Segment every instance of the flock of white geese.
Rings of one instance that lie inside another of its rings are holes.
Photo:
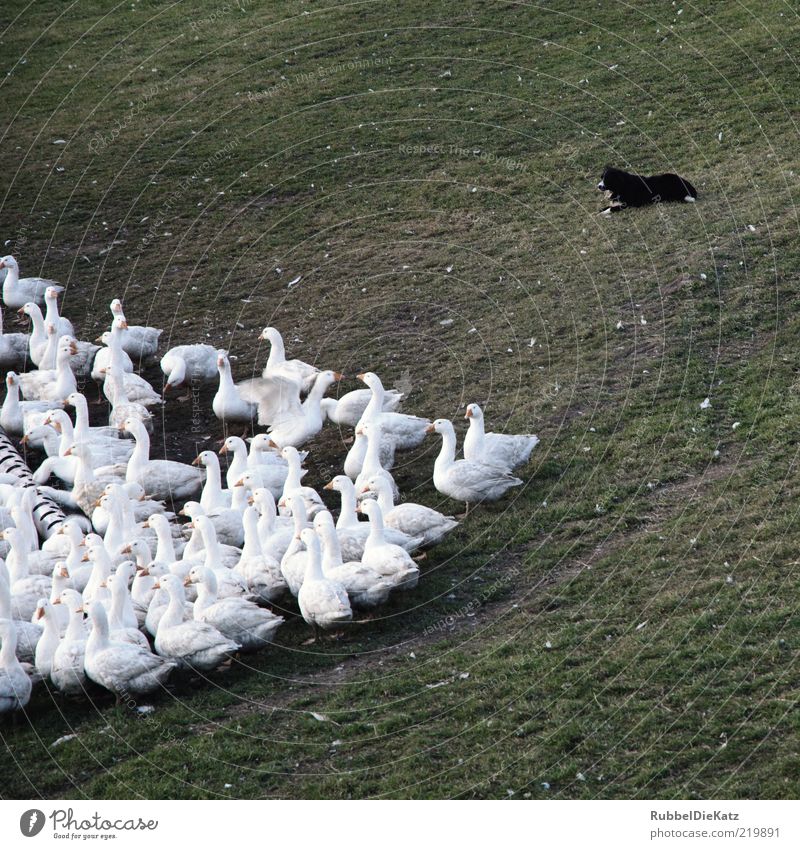
[[[0,477],[0,714],[24,709],[38,681],[70,696],[84,695],[91,681],[125,701],[158,689],[175,670],[211,671],[238,653],[265,648],[285,620],[270,607],[292,595],[316,639],[320,630],[337,630],[357,612],[373,610],[395,593],[416,587],[420,572],[413,555],[437,543],[458,525],[457,519],[415,502],[402,501],[391,472],[396,452],[418,447],[429,432],[439,434],[443,442],[432,473],[437,491],[467,506],[497,499],[522,482],[512,471],[528,461],[538,437],[485,432],[481,407],[471,403],[465,412],[470,425],[459,460],[453,423],[445,419],[429,420],[397,411],[403,394],[385,387],[374,372],[357,375],[366,387],[332,398],[325,394],[343,375],[286,356],[280,332],[267,327],[260,336],[271,344],[263,376],[235,384],[226,352],[205,344],[176,345],[160,358],[165,383],[160,393],[133,368],[157,357],[160,329],[128,324],[120,300],[112,301],[110,327],[95,344],[76,340],[73,324],[59,313],[60,286],[46,279],[20,277],[16,259],[6,255],[2,302],[30,320],[30,333],[4,333],[0,313],[0,365],[7,373],[0,427],[45,457],[26,485],[9,473]],[[230,434],[218,452],[229,460],[223,473],[217,452],[205,450],[191,464],[150,457],[151,411],[179,388],[218,383],[212,410],[226,427],[268,426],[248,441]],[[304,446],[328,420],[355,432],[341,472],[324,487],[339,492],[341,507],[335,522],[316,490],[303,484]],[[107,424],[90,426],[89,403],[78,387],[94,379],[109,404]],[[64,519],[45,533],[33,519],[34,502],[45,493],[63,509]]]

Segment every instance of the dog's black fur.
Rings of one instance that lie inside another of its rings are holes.
[[[671,173],[645,177],[633,174],[608,166],[604,171],[598,186],[600,190],[609,193],[611,204],[601,211],[605,213],[617,212],[628,207],[638,207],[661,202],[694,202],[697,198],[697,191],[689,181]]]

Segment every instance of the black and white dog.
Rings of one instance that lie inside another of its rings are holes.
[[[670,173],[647,177],[633,174],[609,166],[605,168],[597,189],[608,194],[611,204],[602,211],[601,215],[620,211],[628,207],[638,207],[661,202],[694,202],[697,198],[697,192],[690,182],[674,174]]]

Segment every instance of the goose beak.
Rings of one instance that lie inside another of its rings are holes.
[[[29,442],[29,438],[27,434],[26,434],[22,437],[21,442],[22,445],[27,445]],[[66,454],[69,454],[69,450],[67,450]]]
[[[60,604],[62,603],[60,597],[58,597],[52,601],[52,604]]]
[[[333,481],[331,480],[323,486],[323,489],[328,490],[333,490]]]
[[[356,377],[357,379],[362,381],[363,383],[365,375],[364,373],[360,373],[356,375]]]
[[[190,586],[193,582],[190,576],[187,575],[182,584],[186,587]]]
[[[425,433],[433,433],[435,432],[435,428],[432,424],[428,426],[427,426],[425,430]]]
[[[25,315],[25,309],[24,307],[17,309],[17,314],[21,315]],[[0,264],[0,268],[2,268],[6,266],[4,266]]]
[[[344,377],[343,373],[338,372],[334,372],[334,380],[337,381],[341,381]]]
[[[280,446],[271,439],[270,439],[268,444],[270,448],[277,449],[275,450],[280,450]]]
[[[59,571],[58,575],[60,576],[58,577],[68,578],[69,576],[68,570],[67,570],[66,566],[62,566]]]
[[[253,496],[249,496],[247,500],[247,501],[249,505],[253,505],[254,504],[254,500]]]
[[[243,478],[235,482],[234,487],[245,486]]]
[[[128,329],[129,326],[127,320],[123,319],[120,323],[121,330],[122,329]]]
[[[185,527],[189,529],[195,529],[195,523],[192,521],[191,521],[184,526]]]
[[[228,449],[226,445],[224,445],[219,449],[219,453],[220,455],[224,455],[228,453]]]
[[[143,567],[139,569],[138,569],[136,574],[138,578],[139,577],[147,576],[150,574],[148,569],[147,567]]]
[[[89,552],[85,553],[81,559],[81,562],[88,562],[90,561]]]
[[[362,488],[361,493],[366,493],[370,491],[370,487],[367,485],[366,485]]]
[[[45,613],[44,608],[42,607],[37,607],[35,614],[34,621],[38,621],[40,619],[44,617]]]
[[[190,465],[197,466],[201,465],[201,460],[199,456],[192,460]]]
[[[142,527],[145,528],[149,528],[151,527],[149,518],[148,518],[142,523]]]
[[[132,548],[131,544],[127,544],[120,549],[120,553],[122,554],[131,553],[132,549]]]
[[[96,343],[103,344],[103,342],[102,335],[101,337],[97,337],[94,341]]]
[[[183,516],[186,516],[185,510],[182,507],[178,512],[177,516],[178,515]]]
[[[474,416],[470,407],[468,407],[465,414],[465,418],[471,418]]]
[[[73,356],[74,355],[78,354],[78,348],[76,344],[74,343],[70,343],[70,352]]]
[[[153,588],[156,589],[162,589],[159,578],[157,579],[153,585]]]

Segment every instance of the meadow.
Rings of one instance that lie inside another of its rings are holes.
[[[353,375],[368,368],[409,391],[406,411],[454,420],[463,434],[465,404],[479,401],[492,428],[540,435],[523,486],[497,505],[481,507],[423,562],[421,584],[339,639],[308,647],[305,623],[295,617],[278,634],[278,645],[202,682],[178,684],[137,711],[103,697],[71,703],[40,688],[21,723],[0,725],[0,795],[4,798],[796,798],[800,789],[800,573],[797,556],[799,383],[797,88],[800,33],[796,9],[781,0],[656,3],[471,0],[397,3],[228,0],[10,3],[2,9],[0,237],[26,273],[54,277],[67,286],[63,310],[89,340],[108,326],[110,298],[121,297],[131,321],[164,327],[163,346],[203,340],[232,352],[237,379],[259,371],[267,352],[256,336],[269,323],[283,330],[290,354]],[[596,184],[607,162],[643,173],[678,172],[697,186],[700,200],[603,216]],[[211,389],[195,403],[170,400],[158,425],[155,451],[189,459],[223,434],[210,409]],[[397,481],[406,498],[458,512],[430,484],[438,436],[398,464]],[[349,434],[329,426],[311,446],[309,480],[319,485],[338,472]]]

